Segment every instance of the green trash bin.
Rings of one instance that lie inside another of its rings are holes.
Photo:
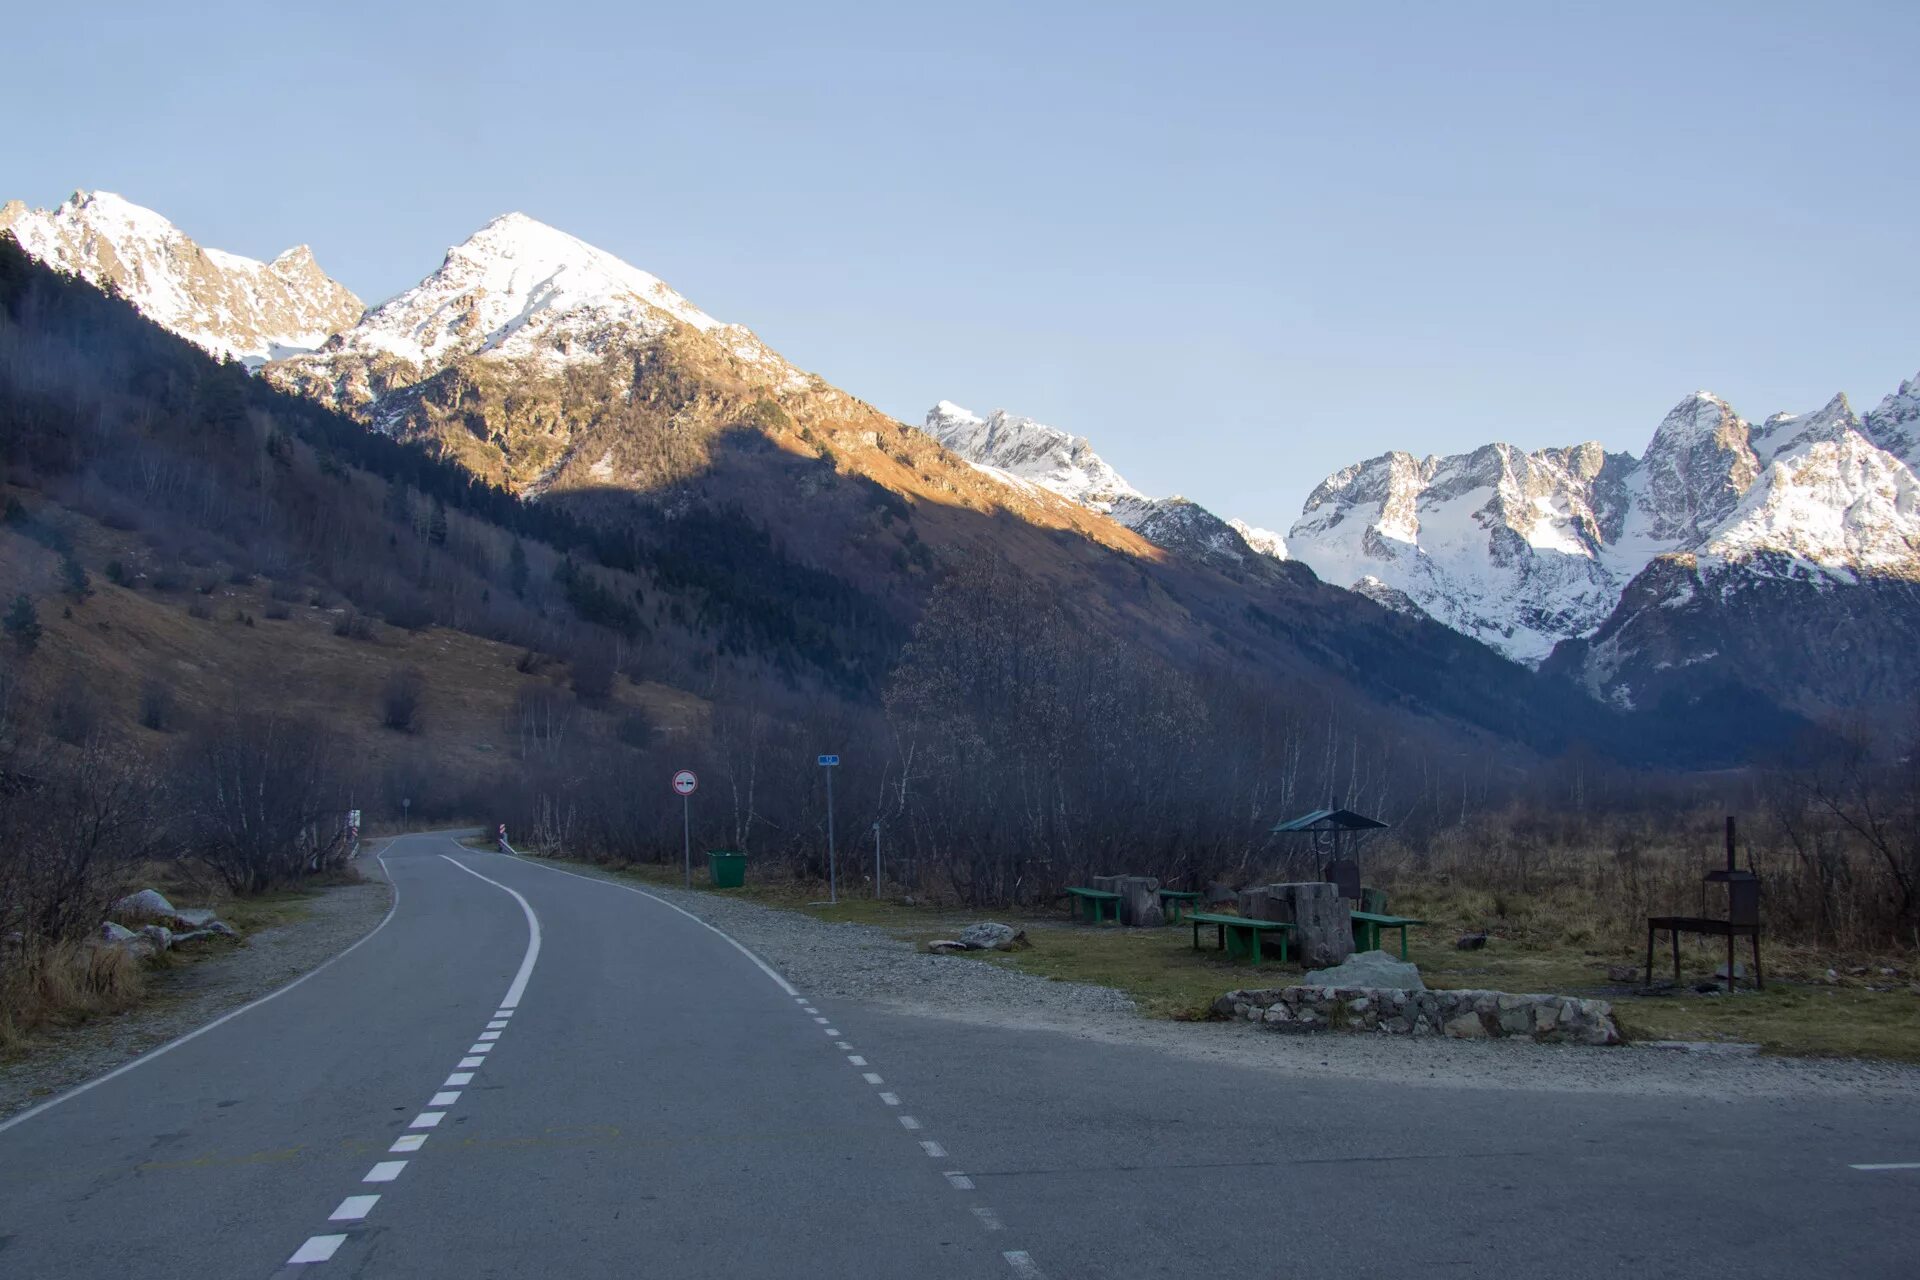
[[[736,888],[744,886],[746,856],[743,852],[723,851],[708,851],[711,885],[716,888]]]

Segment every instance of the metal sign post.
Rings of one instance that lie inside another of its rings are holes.
[[[683,769],[673,775],[672,788],[683,800],[683,866],[685,887],[691,889],[690,824],[690,796],[697,788],[697,776],[690,770]]]
[[[410,830],[410,810],[411,802],[410,798],[403,798],[402,802],[403,808],[403,830]]]
[[[874,895],[876,900],[882,897],[882,879],[881,824],[878,820],[871,825],[874,836],[874,853],[875,869],[874,882],[875,886]]]
[[[817,764],[826,771],[827,803],[828,807],[827,828],[829,855],[830,904],[837,904],[837,879],[834,842],[834,826],[832,770],[840,764],[840,758],[837,754],[817,756]]]

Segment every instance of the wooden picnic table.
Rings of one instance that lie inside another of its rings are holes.
[[[1091,923],[1100,923],[1103,914],[1110,913],[1111,922],[1118,925],[1120,894],[1086,887],[1069,887],[1064,891],[1075,898],[1075,914],[1079,916],[1081,903],[1085,908],[1085,918]]]
[[[1187,918],[1193,927],[1193,949],[1200,950],[1199,931],[1203,924],[1216,925],[1218,932],[1218,949],[1226,952],[1230,958],[1244,954],[1249,956],[1253,965],[1258,966],[1262,961],[1261,934],[1271,932],[1277,934],[1280,947],[1280,960],[1284,963],[1287,959],[1288,946],[1287,939],[1294,927],[1292,923],[1210,913],[1195,912]]]
[[[1407,960],[1407,927],[1411,925],[1425,925],[1425,921],[1411,918],[1365,911],[1355,910],[1351,914],[1356,951],[1366,951],[1380,949],[1380,936],[1383,929],[1398,928],[1400,935],[1400,959]]]
[[[1201,895],[1196,891],[1178,891],[1161,889],[1157,891],[1168,924],[1179,924],[1182,920],[1183,904],[1187,904],[1186,910],[1193,910],[1192,905],[1197,903]]]

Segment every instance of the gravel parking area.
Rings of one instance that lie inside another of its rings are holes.
[[[930,956],[876,926],[827,922],[802,913],[710,893],[643,886],[749,945],[808,995],[870,1004],[891,1011],[1002,1027],[1057,1032],[1114,1043],[1149,1047],[1178,1056],[1300,1076],[1364,1079],[1403,1086],[1629,1093],[1692,1096],[1728,1104],[1751,1098],[1836,1097],[1909,1105],[1920,1100],[1920,1067],[1870,1061],[1765,1057],[1720,1046],[1594,1048],[1511,1040],[1467,1041],[1420,1037],[1278,1032],[1233,1023],[1183,1023],[1143,1017],[1124,993],[1101,987],[1054,981],[961,956]],[[570,863],[568,871],[613,879]]]
[[[391,891],[378,862],[369,854],[359,861],[363,883],[320,889],[308,902],[305,916],[289,924],[256,932],[230,953],[153,975],[148,999],[124,1014],[49,1033],[21,1060],[0,1066],[0,1121],[119,1066],[238,1007],[270,993],[339,953],[376,927],[391,905]]]

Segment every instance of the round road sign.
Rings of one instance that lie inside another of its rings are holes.
[[[691,770],[680,770],[674,774],[672,781],[672,787],[675,792],[683,796],[691,795],[697,788],[697,777]]]

